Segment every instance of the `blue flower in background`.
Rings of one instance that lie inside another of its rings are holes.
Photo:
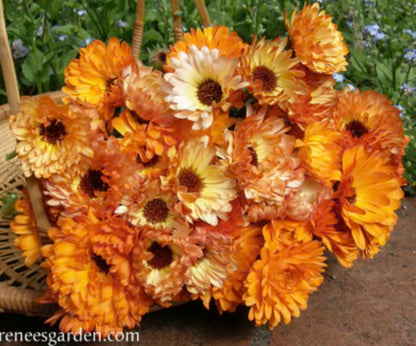
[[[416,49],[406,49],[406,54],[404,56],[405,59],[408,60],[409,63],[415,63],[416,61]]]
[[[91,38],[87,38],[81,42],[81,47],[85,47],[86,46],[93,42],[96,39],[89,37]]]
[[[334,80],[338,83],[340,83],[344,81],[345,80],[345,76],[343,74],[335,73],[333,75]]]
[[[65,41],[68,37],[68,35],[64,34],[58,36],[58,40],[62,42],[63,41]]]
[[[15,59],[19,59],[24,57],[29,54],[29,49],[23,42],[20,38],[13,40],[12,47],[12,54]]]
[[[416,87],[412,86],[410,86],[407,82],[400,87],[401,90],[403,90],[404,95],[409,96],[411,95],[416,96]]]
[[[118,20],[117,23],[118,26],[124,28],[129,26],[128,23],[128,22],[122,20]]]
[[[347,84],[346,87],[348,87],[350,91],[353,91],[357,88],[355,86],[351,84]]]
[[[405,29],[404,28],[403,33],[408,34],[414,39],[416,39],[416,31],[413,31],[409,29]]]
[[[372,24],[364,27],[364,33],[366,33],[377,40],[381,40],[385,38],[386,38],[386,34],[382,31],[380,31],[380,27],[379,24]]]
[[[394,107],[396,107],[400,112],[400,116],[402,117],[406,114],[406,110],[402,106],[397,104],[398,105],[394,105]]]
[[[77,12],[78,16],[83,16],[87,14],[87,11],[85,10],[77,10],[79,11],[75,10]]]

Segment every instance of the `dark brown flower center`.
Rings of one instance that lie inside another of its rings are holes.
[[[186,187],[188,192],[199,192],[202,188],[202,182],[200,178],[195,174],[193,170],[188,168],[189,169],[182,169],[178,177],[179,184]]]
[[[138,164],[142,164],[144,167],[145,168],[149,168],[155,166],[159,161],[159,156],[155,154],[150,160],[145,162],[142,160],[140,155],[138,153],[136,160]]]
[[[152,200],[146,203],[146,204],[143,208],[143,214],[147,221],[150,223],[154,224],[159,223],[165,221],[168,216],[169,212],[169,209],[166,203],[163,199],[157,198]]]
[[[258,157],[256,152],[252,147],[248,147],[249,150],[251,154],[251,157],[250,164],[255,166],[258,167]]]
[[[62,141],[67,134],[64,124],[58,120],[55,119],[50,122],[50,124],[46,126],[43,123],[40,128],[40,136],[41,134],[43,140],[48,142],[52,144],[56,144],[58,142]]]
[[[172,263],[173,259],[173,253],[171,249],[168,245],[162,246],[157,242],[152,242],[151,246],[148,249],[149,252],[153,254],[153,258],[147,261],[148,265],[152,267],[154,269],[162,269],[168,266]]]
[[[347,201],[351,204],[354,204],[356,201],[356,194],[354,190],[353,190],[351,195],[349,196],[347,196],[345,197]]]
[[[112,78],[106,81],[106,92],[109,93],[112,91],[113,87],[117,86],[118,84],[118,78]]]
[[[136,112],[132,111],[131,110],[131,115],[135,121],[139,124],[147,124],[150,122],[140,117]]]
[[[264,66],[257,66],[253,71],[253,75],[252,75],[254,80],[260,80],[262,83],[262,90],[266,92],[269,92],[274,90],[277,84],[277,78],[274,72],[268,68]]]
[[[347,124],[346,128],[354,137],[359,138],[369,132],[368,130],[361,122],[357,120],[353,120]]]
[[[104,175],[100,170],[91,170],[91,169],[82,177],[80,185],[81,189],[91,198],[96,197],[95,192],[98,191],[104,192],[108,190],[109,186],[107,183],[102,180],[102,179]]]
[[[92,253],[91,257],[93,262],[96,264],[100,272],[107,274],[109,273],[110,266],[107,263],[101,256],[94,253]]]
[[[211,79],[208,79],[200,84],[198,88],[197,95],[200,102],[205,105],[210,106],[214,101],[218,103],[221,101],[222,95],[222,90],[221,85],[217,82]]]

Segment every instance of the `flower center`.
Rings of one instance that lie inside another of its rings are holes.
[[[214,100],[217,104],[221,101],[222,95],[222,90],[221,85],[217,82],[211,79],[208,79],[201,83],[198,88],[197,95],[200,102],[205,105],[210,106]]]
[[[104,192],[108,190],[109,186],[107,183],[102,180],[103,174],[100,170],[91,170],[91,169],[82,177],[81,181],[80,186],[83,191],[88,194],[89,197],[92,198],[96,197],[95,194],[96,191],[100,191]]]
[[[58,120],[54,119],[50,122],[50,124],[46,126],[43,123],[40,128],[40,136],[41,134],[43,140],[48,142],[52,144],[56,144],[58,142],[62,141],[67,134],[64,124]]]
[[[350,204],[354,204],[356,200],[356,195],[355,190],[352,189],[352,193],[348,196],[345,197],[345,198]]]
[[[149,161],[145,162],[141,159],[140,155],[138,153],[136,160],[138,164],[142,164],[144,168],[148,168],[153,167],[159,162],[159,156],[155,154]]]
[[[256,80],[260,80],[262,83],[262,91],[269,92],[273,91],[277,84],[277,78],[274,72],[268,68],[264,66],[257,66],[253,71],[253,79]]]
[[[148,222],[153,224],[160,223],[166,220],[168,216],[169,212],[169,208],[168,208],[166,203],[163,199],[158,198],[151,200],[145,204],[147,205],[143,206],[143,214],[146,219]]]
[[[200,178],[192,171],[194,170],[187,168],[189,169],[182,169],[178,177],[179,183],[181,186],[185,186],[187,188],[188,192],[199,192],[202,188],[202,182]]]
[[[346,128],[354,137],[359,138],[369,132],[367,128],[359,121],[355,120],[353,120],[347,124]]]
[[[118,79],[116,78],[112,78],[106,81],[106,90],[107,94],[110,94],[112,90],[116,85],[117,87],[118,81]]]
[[[103,272],[104,274],[108,274],[110,267],[107,263],[101,256],[94,253],[92,253],[91,257],[93,262],[96,264],[100,272]]]
[[[135,121],[139,124],[147,124],[150,122],[140,117],[136,112],[132,111],[131,110],[131,115]]]
[[[250,151],[251,157],[250,164],[255,166],[258,167],[258,157],[256,152],[252,147],[248,147],[249,151]]]
[[[147,261],[148,265],[152,267],[154,269],[162,269],[168,266],[172,263],[173,259],[173,253],[171,249],[168,245],[164,246],[162,246],[157,242],[152,242],[151,246],[147,250],[153,254],[153,258]]]

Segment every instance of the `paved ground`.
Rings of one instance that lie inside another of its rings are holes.
[[[266,327],[256,328],[247,319],[247,309],[242,308],[234,314],[225,314],[221,317],[214,311],[207,311],[197,301],[148,315],[144,319],[141,330],[141,345],[148,345],[284,345],[416,345],[416,199],[405,199],[399,213],[399,221],[388,243],[373,261],[359,260],[352,269],[346,269],[340,266],[333,257],[329,257],[326,279],[317,292],[310,296],[308,309],[302,312],[301,316],[288,325],[279,325],[272,333]],[[50,330],[42,325],[41,319],[18,317],[14,315],[0,315],[0,331],[23,330]]]

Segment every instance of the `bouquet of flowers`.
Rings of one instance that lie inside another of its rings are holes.
[[[175,303],[201,299],[207,309],[213,301],[220,313],[245,305],[249,308],[248,318],[258,325],[267,324],[274,329],[282,320],[287,324],[306,307],[308,296],[322,284],[326,249],[332,252],[343,266],[351,267],[358,256],[372,258],[387,241],[397,219],[395,212],[403,196],[402,159],[407,142],[398,109],[384,96],[374,91],[336,90],[332,74],[346,70],[348,49],[331,18],[315,4],[306,6],[286,20],[288,37],[271,40],[254,38],[249,45],[223,25],[192,30],[166,52],[158,55],[163,72],[146,66],[131,55],[130,47],[113,37],[107,44],[97,40],[80,50],[79,58],[71,61],[65,72],[64,101],[61,105],[46,96],[22,102],[20,113],[11,118],[11,127],[18,141],[17,151],[24,174],[38,178],[46,211],[52,225],[48,232],[49,243],[42,246],[28,199],[17,200],[16,208],[20,213],[10,225],[17,234],[16,245],[22,249],[28,266],[42,258],[50,291],[41,300],[58,303],[61,308],[49,321],[59,320],[62,331],[95,331],[104,334],[136,326],[153,305],[168,307]]]

